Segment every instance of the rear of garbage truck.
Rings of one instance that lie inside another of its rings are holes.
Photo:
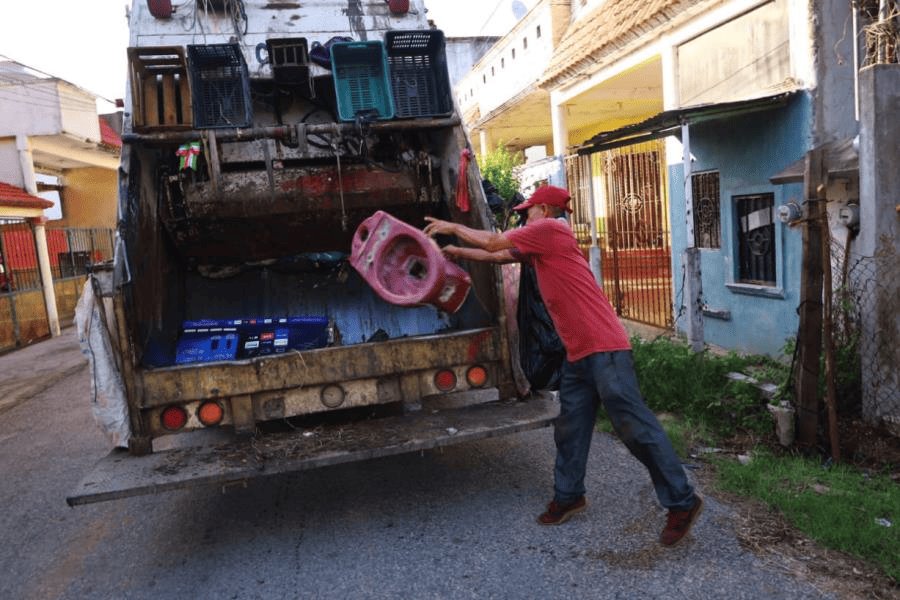
[[[430,215],[481,228],[492,226],[478,171],[454,105],[442,31],[429,27],[423,2],[212,0],[182,3],[136,0],[130,10],[129,82],[120,177],[119,221],[115,264],[95,270],[79,305],[80,335],[93,367],[95,415],[118,448],[99,462],[67,500],[74,505],[207,483],[226,485],[254,477],[442,446],[547,425],[555,414],[548,396],[525,393],[508,327],[509,287],[494,264],[463,264],[471,287],[448,308],[446,288],[431,296],[416,287],[439,276],[441,254],[403,228],[421,229]],[[351,263],[354,239],[382,236],[364,259],[386,265],[365,277]],[[368,232],[363,224],[380,210],[388,224]]]

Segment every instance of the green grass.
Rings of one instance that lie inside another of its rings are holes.
[[[900,486],[884,475],[868,476],[855,469],[838,465],[826,469],[816,461],[794,456],[777,457],[765,451],[755,452],[750,463],[746,465],[723,459],[717,460],[719,486],[724,490],[756,498],[781,511],[792,524],[811,538],[829,547],[843,551],[877,565],[896,581],[900,581]],[[890,528],[877,523],[880,518],[892,523]]]
[[[759,356],[741,356],[735,353],[715,355],[708,351],[694,354],[685,343],[663,337],[648,342],[632,338],[635,367],[642,391],[649,407],[657,413],[672,412],[718,435],[727,435],[738,431],[767,432],[772,429],[772,420],[766,409],[767,402],[756,387],[748,383],[728,380],[725,375],[730,372],[765,373],[767,379],[775,379],[778,384],[787,379],[787,367],[775,360]]]
[[[782,513],[794,526],[824,546],[843,551],[879,567],[890,577],[900,583],[900,487],[887,476],[869,476],[850,466],[821,467],[820,461],[788,455],[779,457],[759,449],[748,466],[724,459],[714,459],[718,467],[718,485],[724,490],[760,500]],[[658,416],[679,456],[686,460],[692,450],[705,446],[729,445],[729,440],[769,439],[774,447],[774,425],[765,400],[755,386],[744,382],[731,382],[725,376],[731,371],[741,372],[780,386],[783,395],[789,369],[785,362],[759,356],[721,355],[708,352],[694,353],[682,342],[662,337],[651,341],[632,339],[635,367],[647,404]],[[612,433],[612,428],[601,407],[597,429]],[[889,528],[878,523],[881,518],[892,524]],[[789,343],[784,354],[791,354]]]

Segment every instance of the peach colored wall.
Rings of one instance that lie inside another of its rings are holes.
[[[71,169],[65,173],[65,186],[62,193],[63,219],[51,222],[55,226],[78,227],[82,228],[115,227],[117,214],[117,171],[100,168]]]

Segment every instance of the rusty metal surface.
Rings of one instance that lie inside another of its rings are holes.
[[[182,255],[200,258],[203,263],[244,261],[330,250],[348,251],[355,227],[377,209],[387,209],[418,224],[428,212],[434,210],[433,202],[420,202],[421,181],[409,170],[390,172],[361,165],[344,165],[339,171],[335,164],[273,170],[270,174],[263,170],[220,173],[217,185],[210,180],[168,187],[161,217]]]
[[[166,491],[204,484],[224,485],[257,477],[291,472],[444,446],[548,426],[558,413],[558,404],[548,395],[540,395],[525,402],[509,401],[477,405],[455,410],[419,413],[255,438],[241,438],[213,445],[176,449],[141,457],[132,457],[118,450],[103,458],[66,499],[71,506]]]
[[[500,355],[500,332],[495,328],[484,328],[464,332],[322,349],[239,361],[181,366],[139,371],[138,376],[142,388],[143,408],[173,402],[251,394],[269,390],[280,390],[324,383],[393,375],[427,369],[436,369],[460,364],[485,363],[497,360]]]
[[[224,129],[217,131],[217,138],[222,142],[264,139],[287,139],[296,134],[292,126],[269,126],[267,127]],[[447,128],[460,125],[460,119],[456,116],[447,118],[386,121],[375,122],[368,125],[369,129],[375,132],[388,131],[405,131]],[[201,139],[207,134],[207,130],[190,130],[186,131],[173,131],[161,133],[128,133],[121,135],[124,143],[164,144],[181,143]],[[306,125],[304,129],[308,134],[331,133],[353,133],[358,127],[353,123]]]

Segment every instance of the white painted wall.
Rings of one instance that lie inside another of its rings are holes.
[[[488,114],[536,82],[548,65],[553,53],[550,2],[542,2],[527,13],[503,40],[494,45],[474,67],[472,72],[458,85],[461,111],[466,112],[477,104],[482,116]],[[541,36],[537,37],[537,27],[541,29]]]
[[[256,55],[256,46],[270,38],[288,38],[305,37],[310,47],[314,41],[324,42],[334,36],[348,36],[356,40],[383,40],[385,32],[391,29],[428,29],[424,0],[410,0],[410,13],[400,16],[391,14],[387,3],[379,0],[364,0],[361,4],[361,15],[348,14],[348,0],[307,0],[303,2],[277,3],[266,0],[244,0],[247,18],[247,32],[236,37],[234,23],[223,13],[194,11],[195,2],[179,2],[175,15],[169,19],[157,19],[151,15],[146,0],[134,0],[130,15],[130,46],[184,46],[190,44],[210,44],[239,42],[252,77],[271,77],[270,65],[260,65]]]
[[[19,165],[19,157],[16,145],[16,140],[13,136],[12,138],[0,138],[0,181],[20,188],[24,187],[24,182],[21,169]]]
[[[59,133],[62,128],[60,99],[58,82],[54,80],[43,81],[15,86],[5,86],[0,97],[0,136],[17,135],[51,135]]]
[[[22,135],[31,137],[56,135],[66,133],[82,140],[100,142],[100,132],[95,97],[75,86],[59,80],[47,80],[26,84],[5,86],[0,97],[0,136],[15,135]]]
[[[455,87],[468,75],[472,68],[490,49],[500,39],[495,37],[463,37],[459,38],[446,38],[446,55],[451,85]],[[469,94],[470,90],[459,89],[457,93],[461,96],[464,92]]]
[[[82,91],[75,87],[61,81],[58,85],[58,92],[60,105],[61,133],[69,134],[82,139],[100,143],[101,139],[100,128],[95,97]]]

